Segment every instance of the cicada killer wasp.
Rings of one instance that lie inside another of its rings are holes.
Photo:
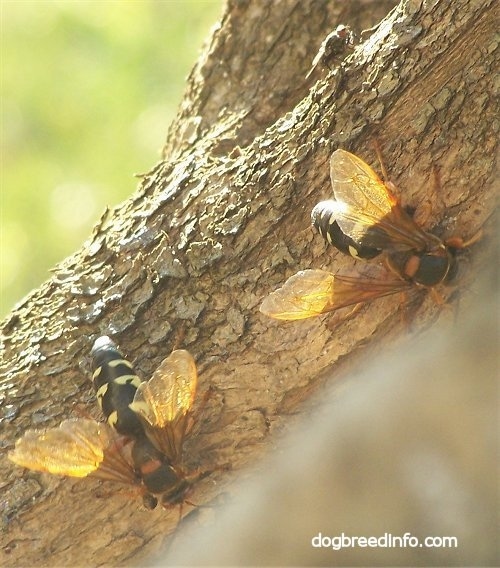
[[[33,470],[74,477],[90,476],[137,486],[142,494],[144,505],[150,509],[156,507],[159,499],[164,507],[182,504],[191,486],[210,472],[187,472],[182,465],[182,451],[184,442],[191,432],[194,423],[192,409],[197,387],[197,370],[192,356],[186,350],[175,350],[164,360],[148,381],[142,382],[135,373],[130,363],[124,359],[111,340],[105,336],[97,339],[93,347],[93,381],[99,403],[108,423],[100,423],[90,419],[77,418],[63,421],[60,426],[52,429],[28,431],[17,442],[9,457],[14,463]]]
[[[317,203],[311,214],[312,223],[325,240],[345,254],[365,260],[372,259],[381,255],[393,276],[383,279],[337,275],[321,270],[304,270],[290,277],[283,286],[265,298],[260,308],[264,314],[277,319],[290,320],[304,319],[406,290],[416,286],[430,288],[452,279],[456,272],[456,251],[474,242],[475,238],[466,243],[456,237],[443,241],[436,236],[423,230],[402,206],[391,190],[364,161],[347,151],[339,149],[332,154],[330,161],[330,175],[335,199]]]

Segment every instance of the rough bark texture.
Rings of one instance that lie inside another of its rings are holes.
[[[482,300],[460,311],[459,324],[452,332],[445,322],[410,342],[403,337],[377,357],[371,357],[356,374],[340,384],[329,369],[332,385],[308,403],[307,414],[300,416],[279,445],[279,451],[259,463],[251,478],[240,481],[232,491],[231,503],[218,510],[211,523],[195,523],[196,515],[189,515],[175,545],[155,556],[157,566],[459,566],[498,566],[498,432],[498,329],[499,297],[497,280],[486,270],[476,290]],[[356,537],[377,539],[382,546],[348,545]],[[443,537],[456,538],[457,544],[440,545]],[[407,546],[396,544],[406,534]],[[341,547],[341,534],[347,537]],[[322,547],[317,545],[320,532]]]
[[[141,562],[177,523],[178,511],[143,511],[138,500],[122,491],[98,498],[108,488],[90,480],[76,481],[24,472],[6,460],[6,453],[26,428],[53,426],[74,413],[76,404],[97,415],[89,381],[88,356],[93,339],[102,334],[111,334],[145,377],[175,345],[190,349],[198,362],[202,392],[209,384],[216,387],[199,432],[186,447],[187,461],[207,467],[230,462],[233,472],[214,474],[198,484],[190,500],[198,504],[209,502],[250,463],[256,463],[302,401],[326,381],[320,372],[335,365],[344,370],[363,344],[377,345],[403,332],[398,299],[380,300],[346,321],[324,318],[284,325],[266,319],[257,311],[262,298],[300,268],[319,267],[353,270],[354,262],[341,258],[308,228],[312,205],[329,195],[328,160],[334,148],[344,147],[375,164],[371,138],[378,137],[391,177],[401,190],[403,203],[413,205],[432,199],[432,213],[425,226],[441,234],[474,235],[486,222],[493,208],[497,115],[493,94],[498,51],[494,1],[403,2],[389,13],[392,2],[333,2],[290,0],[283,2],[230,1],[220,25],[190,77],[179,115],[170,128],[162,161],[145,176],[136,194],[119,207],[105,213],[84,247],[57,267],[52,278],[17,306],[3,324],[2,433],[2,563],[9,565],[96,565]],[[307,82],[304,78],[323,37],[341,21],[359,30],[376,24],[386,16],[347,60],[344,71],[321,69]],[[414,317],[415,326],[429,326],[444,310],[426,297]],[[478,268],[474,252],[487,246],[487,235],[463,264],[468,275]],[[433,193],[432,168],[440,168],[440,194]]]

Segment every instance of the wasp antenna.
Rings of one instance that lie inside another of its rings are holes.
[[[484,232],[482,228],[468,239],[464,241],[461,237],[456,236],[446,239],[445,244],[450,247],[456,249],[462,249],[467,248],[475,244],[482,239]]]

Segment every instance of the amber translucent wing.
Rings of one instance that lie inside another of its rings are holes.
[[[288,279],[283,286],[265,298],[260,308],[261,312],[270,317],[282,320],[298,320],[316,316],[345,307],[399,292],[409,288],[409,283],[402,280],[392,280],[388,281],[364,278],[340,276],[321,270],[307,270],[299,272]]]
[[[334,274],[320,270],[307,270],[299,272],[292,276],[279,288],[264,299],[259,309],[265,316],[283,320],[299,320],[319,315],[333,309],[333,296]]]
[[[186,413],[191,407],[196,393],[197,379],[197,374],[195,362],[189,352],[184,350],[177,350],[172,352],[170,356],[164,359],[149,381],[141,383],[136,392],[132,408],[143,416],[152,426],[161,428],[175,420],[178,416]]]
[[[126,483],[133,483],[134,475],[132,469],[120,455],[115,455],[114,446],[116,437],[106,424],[100,424],[92,420],[81,419],[63,421],[59,427],[45,430],[29,430],[16,442],[15,449],[8,454],[9,459],[18,465],[37,471],[74,477],[84,477],[91,475],[102,479],[120,481]]]
[[[182,443],[191,426],[189,412],[191,408],[196,394],[197,382],[197,373],[195,361],[188,351],[182,350],[174,350],[170,356],[164,359],[149,381],[141,383],[130,406],[141,417],[147,428],[148,435],[156,446],[173,461],[178,460],[182,450]]]
[[[339,226],[344,233],[360,244],[386,250],[403,250],[407,249],[424,250],[429,242],[430,236],[421,229],[401,207],[395,197],[369,166],[358,157],[346,151],[339,149],[332,154],[330,161],[330,172],[332,187],[338,206],[335,218]]]
[[[16,443],[15,448],[9,455],[9,459],[19,465],[34,470],[76,477],[84,477],[95,471],[104,460],[104,449],[108,444],[107,432],[94,420],[66,420],[57,428],[45,430],[29,430]]]

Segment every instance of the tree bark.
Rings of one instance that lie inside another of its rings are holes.
[[[197,360],[201,393],[210,385],[216,387],[196,434],[186,449],[187,460],[203,467],[232,463],[232,472],[216,473],[198,484],[191,499],[195,504],[209,503],[246,465],[255,464],[305,400],[325,382],[322,371],[336,366],[328,381],[349,369],[366,343],[372,350],[404,333],[398,299],[379,300],[349,319],[325,317],[287,325],[268,320],[257,311],[263,298],[299,269],[324,267],[336,271],[358,270],[358,263],[335,254],[309,227],[312,206],[330,195],[328,160],[333,150],[342,146],[375,165],[371,141],[378,138],[392,179],[398,186],[405,206],[432,200],[432,215],[424,227],[441,235],[459,234],[469,238],[484,226],[487,235],[466,260],[460,286],[466,288],[485,260],[489,217],[494,206],[494,167],[498,108],[492,94],[499,48],[496,42],[496,4],[491,0],[403,1],[389,13],[392,2],[353,1],[348,3],[290,0],[283,2],[232,1],[189,78],[185,98],[167,136],[163,160],[144,176],[136,194],[120,206],[105,212],[84,247],[54,269],[54,276],[17,306],[3,323],[2,434],[1,477],[4,563],[11,565],[87,565],[120,564],[145,558],[177,524],[178,512],[144,511],[137,500],[123,492],[97,498],[106,487],[90,480],[77,481],[24,472],[5,459],[15,440],[28,428],[54,426],[75,413],[75,404],[98,416],[89,378],[88,354],[95,337],[110,334],[146,378],[175,346],[188,349]],[[324,37],[341,22],[360,30],[379,23],[345,61],[343,73],[336,67],[317,70],[308,82],[304,78]],[[428,327],[445,311],[427,296],[414,313],[415,326]],[[438,196],[431,181],[434,168],[441,172]]]

